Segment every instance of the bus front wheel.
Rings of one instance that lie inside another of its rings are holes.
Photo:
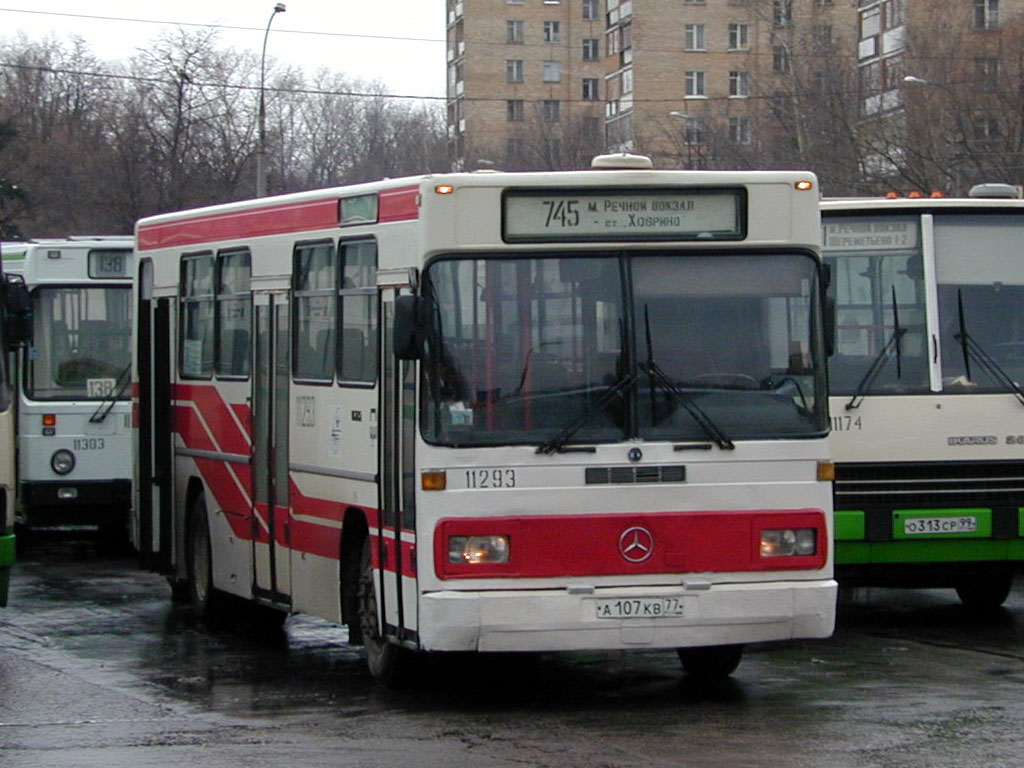
[[[417,653],[392,642],[381,634],[378,621],[376,577],[372,564],[369,536],[364,541],[361,556],[361,568],[357,595],[360,629],[368,668],[372,677],[387,687],[400,687],[412,681],[419,661]]]
[[[729,677],[737,668],[741,660],[744,649],[744,645],[724,645],[700,647],[678,648],[677,653],[684,669],[689,677],[699,680],[720,680]]]
[[[1005,602],[1009,595],[1012,587],[1012,574],[1002,574],[981,580],[964,582],[956,586],[956,593],[966,608],[978,610],[990,610],[1000,607]]]

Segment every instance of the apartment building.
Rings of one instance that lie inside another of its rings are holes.
[[[603,144],[602,131],[604,64],[603,56],[604,0],[447,0],[448,24],[448,139],[454,167],[461,168],[495,165],[506,167],[556,168],[579,143]]]
[[[949,83],[953,68],[966,66],[983,75],[1005,74],[1006,44],[988,54],[956,57],[957,46],[971,39],[972,51],[1024,11],[1024,0],[448,0],[448,125],[451,156],[455,167],[487,166],[550,168],[579,166],[588,154],[600,151],[634,151],[652,155],[665,167],[777,167],[820,154],[836,153],[843,140],[853,156],[859,127],[877,116],[901,112],[917,79],[938,85]],[[841,124],[851,135],[836,138]]]

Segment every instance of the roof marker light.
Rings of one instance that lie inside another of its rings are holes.
[[[806,191],[810,190],[814,188],[814,183],[810,180],[800,180],[795,183],[795,189],[801,191]]]
[[[454,186],[446,184],[437,185],[434,189],[435,193],[441,195],[446,195],[454,193]]]

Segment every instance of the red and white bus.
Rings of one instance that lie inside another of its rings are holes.
[[[646,158],[598,158],[593,170],[552,173],[464,173],[397,179],[228,204],[146,218],[137,223],[138,284],[136,384],[138,439],[137,547],[205,617],[217,617],[229,595],[267,611],[308,613],[348,625],[350,642],[363,642],[373,676],[392,682],[414,668],[422,652],[675,648],[691,674],[727,676],[737,666],[745,643],[831,635],[835,608],[818,192],[813,174],[793,172],[652,171]]]

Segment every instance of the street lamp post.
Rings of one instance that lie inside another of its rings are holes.
[[[266,27],[261,57],[259,95],[258,120],[258,140],[256,174],[256,197],[262,197],[267,195],[267,166],[265,116],[265,67],[267,42],[271,25],[277,14],[285,12],[286,8],[285,4],[280,2],[275,5]]]
[[[684,121],[683,134],[683,140],[686,152],[686,168],[692,168],[693,164],[693,149],[692,140],[696,129],[697,119],[689,114],[675,110],[673,110],[668,113],[670,117],[676,118]]]
[[[953,151],[949,166],[954,189],[959,189],[961,182],[962,165],[965,158],[968,146],[968,137],[962,114],[958,108],[956,101],[956,94],[948,84],[932,81],[912,75],[907,75],[902,78],[904,83],[911,86],[919,86],[935,88],[943,92],[949,101],[949,107],[954,126],[955,133],[952,143]],[[958,151],[957,144],[962,145]]]

